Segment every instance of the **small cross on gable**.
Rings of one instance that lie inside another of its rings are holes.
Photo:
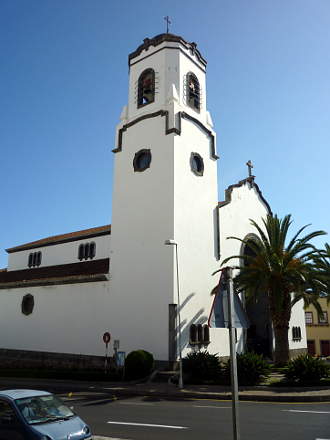
[[[169,26],[171,23],[170,18],[171,17],[168,16],[164,17],[165,22],[166,20],[166,33],[169,33]]]
[[[252,171],[253,165],[250,159],[246,164],[248,167],[248,177],[255,177],[252,175]]]

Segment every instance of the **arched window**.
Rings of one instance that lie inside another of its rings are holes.
[[[34,252],[29,254],[28,261],[28,267],[34,267],[39,266],[41,265],[42,255],[41,251],[37,252]]]
[[[90,242],[92,243],[88,243],[80,244],[78,250],[78,258],[80,261],[89,259],[93,259],[96,255],[96,243],[94,242]]]
[[[248,239],[244,247],[244,256],[248,257],[248,258],[244,260],[244,266],[246,267],[250,265],[253,258],[256,257],[255,246],[256,241],[252,239],[254,238],[249,238],[251,239]],[[251,246],[250,244],[251,242]]]
[[[292,339],[295,341],[300,341],[302,339],[301,334],[301,328],[299,327],[293,327],[292,330]]]
[[[78,251],[78,258],[79,260],[83,260],[84,256],[84,245],[82,244],[80,244]]]
[[[206,323],[203,327],[203,341],[204,345],[209,344],[210,342],[210,338],[209,327]]]
[[[198,342],[197,339],[197,328],[195,324],[192,324],[190,327],[190,344],[193,345],[197,343]]]
[[[90,257],[91,259],[95,257],[96,253],[96,246],[95,242],[91,242],[90,245]]]
[[[155,98],[155,73],[153,69],[145,69],[140,76],[138,82],[138,108],[154,102]]]
[[[84,257],[86,261],[89,257],[90,253],[90,247],[89,243],[86,243],[85,245],[84,252]]]
[[[198,111],[200,110],[200,87],[199,82],[196,76],[196,75],[191,72],[187,74],[187,88],[186,92],[187,100],[187,104],[194,109]]]
[[[202,324],[198,324],[197,327],[197,338],[199,344],[203,343],[203,328]]]

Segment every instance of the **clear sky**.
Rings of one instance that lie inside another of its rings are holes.
[[[111,223],[112,182],[114,135],[122,107],[127,103],[128,83],[127,56],[147,37],[152,37],[165,31],[164,15],[170,15],[173,23],[170,31],[198,44],[199,49],[208,62],[207,75],[208,108],[213,118],[218,137],[219,167],[219,200],[223,200],[224,188],[247,176],[246,160],[252,159],[256,181],[274,211],[281,216],[292,213],[295,229],[307,223],[313,223],[311,229],[323,229],[330,233],[329,183],[330,99],[330,0],[188,0],[146,1],[82,0],[0,0],[0,132],[1,162],[0,268],[7,265],[6,248],[48,236]],[[316,243],[321,246],[327,238]]]

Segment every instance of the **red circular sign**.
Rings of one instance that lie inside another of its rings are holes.
[[[111,336],[109,332],[105,332],[103,335],[103,339],[104,343],[108,344],[110,342],[111,338]]]

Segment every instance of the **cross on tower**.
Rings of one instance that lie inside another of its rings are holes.
[[[248,167],[248,171],[249,177],[253,177],[252,172],[253,165],[250,159],[246,164]]]
[[[165,32],[169,33],[169,26],[171,23],[170,18],[171,17],[167,16],[165,17],[164,18],[165,22],[166,20],[167,31]]]

